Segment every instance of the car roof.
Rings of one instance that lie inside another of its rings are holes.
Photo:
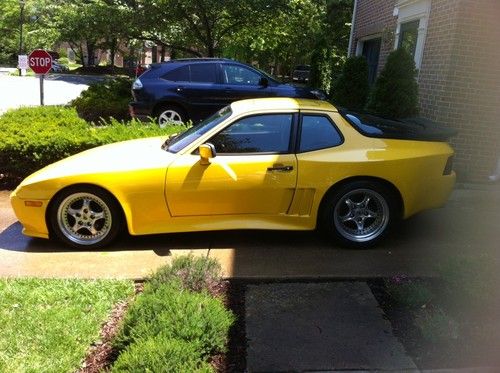
[[[333,105],[326,101],[309,99],[291,98],[279,97],[281,98],[269,98],[249,99],[236,101],[231,104],[231,108],[234,113],[239,113],[256,110],[308,110],[331,111],[338,111]]]

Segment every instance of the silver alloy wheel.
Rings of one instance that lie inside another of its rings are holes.
[[[107,204],[100,198],[93,194],[81,192],[72,194],[65,198],[60,204],[57,211],[57,223],[60,230],[64,236],[74,243],[81,245],[93,245],[103,240],[110,232],[112,225],[112,214]]]
[[[360,188],[348,192],[340,198],[334,208],[334,221],[335,227],[339,234],[350,241],[359,242],[366,242],[374,239],[381,235],[387,227],[389,220],[390,209],[386,200],[382,195],[375,191],[370,189]]]
[[[160,127],[163,128],[170,124],[174,124],[175,125],[183,123],[182,118],[178,111],[171,109],[167,109],[169,110],[162,111],[158,117],[158,122]]]

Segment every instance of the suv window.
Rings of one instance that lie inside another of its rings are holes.
[[[206,63],[200,64],[201,63],[190,64],[191,77],[190,82],[211,83],[216,83],[217,81],[216,64],[212,63]]]
[[[178,68],[177,68],[170,71],[166,73],[162,76],[163,79],[175,82],[187,82],[190,80],[189,77],[189,66],[183,66]]]
[[[261,75],[256,72],[244,67],[234,65],[222,64],[222,68],[224,80],[224,84],[243,85],[258,85],[261,78]]]
[[[311,115],[303,115],[302,117],[300,141],[299,152],[306,152],[337,146],[343,143],[343,139],[333,123],[332,123],[330,119],[325,116]]]
[[[289,149],[290,138],[293,114],[270,114],[247,117],[235,122],[209,140],[215,147],[218,154],[231,153],[287,153]]]

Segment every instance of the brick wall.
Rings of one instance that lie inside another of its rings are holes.
[[[445,124],[459,130],[459,135],[451,140],[456,152],[455,168],[460,180],[475,181],[484,181],[494,168],[500,153],[500,26],[498,19],[500,15],[500,0],[433,0],[422,64],[419,76],[419,86],[421,115]]]
[[[358,0],[354,30],[351,54],[354,55],[356,51],[357,40],[374,35],[381,35],[381,47],[378,68],[378,72],[382,69],[389,53],[393,50],[395,33],[397,24],[397,17],[393,16],[395,0]]]
[[[494,168],[500,153],[500,0],[432,0],[423,57],[418,79],[421,111],[421,115],[459,130],[459,134],[451,141],[456,151],[455,166],[459,179],[467,181],[484,181]],[[356,19],[354,23],[353,41],[351,53],[355,54],[357,41],[364,37],[376,34],[382,35],[382,44],[379,63],[379,72],[383,67],[387,57],[394,47],[394,36],[398,19],[392,15],[396,0],[358,0]]]

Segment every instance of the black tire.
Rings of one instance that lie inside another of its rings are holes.
[[[159,107],[156,111],[156,119],[159,126],[163,128],[169,125],[175,125],[185,123],[188,119],[186,114],[184,110],[178,106],[173,104],[167,104]]]
[[[325,196],[319,216],[319,227],[328,238],[334,240],[343,246],[351,248],[368,248],[373,246],[383,239],[393,224],[398,218],[398,206],[393,192],[383,184],[375,181],[353,181],[331,191]]]
[[[97,249],[107,246],[115,239],[122,229],[123,225],[123,217],[121,208],[114,198],[109,192],[93,186],[77,186],[63,190],[54,197],[50,204],[47,217],[50,233],[62,242],[70,246],[81,249]]]

